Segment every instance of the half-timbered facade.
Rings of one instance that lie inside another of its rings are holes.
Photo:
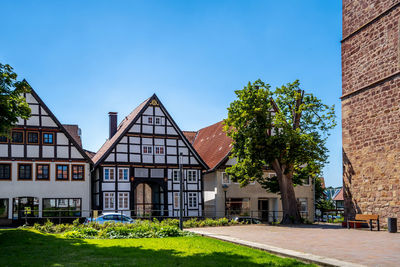
[[[62,125],[32,88],[31,92],[24,95],[31,109],[32,116],[28,120],[20,119],[9,135],[12,138],[0,137],[0,221],[6,222],[12,219],[21,219],[25,217],[75,217],[88,216],[90,207],[90,170],[91,160],[81,147],[80,130],[76,125]]]
[[[174,217],[179,216],[179,181],[179,163],[181,158],[183,166],[184,180],[184,216],[193,217],[203,216],[202,175],[202,171],[208,167],[193,148],[157,97],[153,95],[134,110],[117,126],[117,114],[110,111],[110,133],[108,139],[93,158],[94,165],[93,180],[93,208],[103,211],[121,211],[133,217],[152,216]]]

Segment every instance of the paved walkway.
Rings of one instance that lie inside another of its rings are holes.
[[[279,254],[306,259],[316,262],[325,263],[322,265],[341,266],[363,265],[370,266],[400,266],[400,233],[392,234],[385,231],[375,231],[347,229],[332,225],[284,226],[246,225],[241,226],[219,227],[199,228],[189,229],[194,232],[229,241],[259,248]]]

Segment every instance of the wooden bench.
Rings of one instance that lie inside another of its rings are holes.
[[[373,215],[375,214],[370,215],[362,214],[356,214],[355,219],[356,220],[348,220],[347,223],[347,228],[350,229],[350,224],[348,223],[352,222],[354,224],[354,228],[356,228],[356,223],[368,223],[370,227],[371,232],[372,230],[372,221],[377,221],[377,230],[380,231],[379,216],[380,215]]]

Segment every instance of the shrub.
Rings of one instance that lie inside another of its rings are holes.
[[[62,235],[66,238],[85,238],[85,235],[79,231],[75,230],[73,231],[66,232]]]
[[[44,233],[62,233],[65,238],[105,238],[109,239],[132,238],[149,238],[153,237],[158,238],[184,236],[191,236],[191,233],[186,231],[182,231],[178,228],[179,224],[179,220],[175,219],[168,219],[161,221],[153,218],[153,221],[145,220],[137,220],[131,224],[126,224],[110,222],[105,222],[104,224],[100,224],[93,222],[86,224],[79,224],[79,220],[75,220],[72,224],[63,224],[55,225],[49,220],[42,225],[35,223],[33,227],[29,227]],[[196,217],[183,222],[185,228],[195,227],[216,226],[224,226],[238,224],[238,222],[230,220],[226,218],[198,220]]]
[[[49,220],[47,220],[41,228],[41,231],[47,233],[54,233],[55,231],[53,225],[54,227],[54,223]]]
[[[182,232],[179,228],[172,226],[164,226],[157,230],[157,231],[155,234],[155,236],[159,238],[170,237],[175,237],[182,236]]]
[[[99,231],[93,228],[83,227],[85,228],[82,228],[78,231],[81,233],[86,237],[93,237],[98,235]]]

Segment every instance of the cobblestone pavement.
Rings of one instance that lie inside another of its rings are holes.
[[[389,233],[385,231],[376,231],[348,229],[342,228],[335,225],[315,225],[293,226],[247,225],[239,226],[197,228],[195,232],[229,237],[276,247],[315,255],[368,266],[400,266],[400,233]]]

